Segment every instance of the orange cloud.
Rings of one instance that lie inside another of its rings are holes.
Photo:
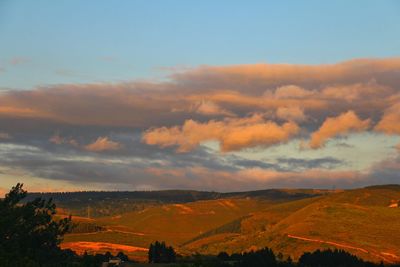
[[[299,107],[294,106],[292,107],[279,107],[276,112],[276,116],[279,118],[284,120],[301,122],[306,120],[306,117],[303,109]]]
[[[122,148],[121,144],[120,143],[109,140],[108,137],[99,137],[96,141],[90,144],[85,146],[84,148],[89,151],[96,152],[107,151],[114,150],[118,150]]]
[[[392,106],[385,111],[383,116],[379,123],[373,128],[377,131],[383,132],[389,134],[400,134],[400,103],[397,103]]]
[[[0,140],[3,139],[11,139],[12,138],[10,134],[9,136],[9,134],[4,132],[0,132]]]
[[[316,121],[327,121],[311,138],[311,147],[321,147],[328,138],[351,131],[358,131],[357,125],[340,128],[329,126],[328,114],[340,114],[350,110],[362,117],[380,120],[375,130],[391,134],[400,133],[400,116],[395,108],[384,110],[400,100],[398,91],[400,62],[400,58],[388,59],[362,59],[325,65],[258,64],[252,65],[220,66],[205,66],[193,69],[187,69],[171,76],[171,80],[157,83],[141,82],[57,85],[30,90],[14,91],[5,91],[0,94],[0,120],[10,121],[15,119],[19,121],[36,119],[43,124],[28,123],[24,124],[31,128],[59,124],[61,128],[77,125],[127,128],[136,130],[151,129],[143,134],[145,143],[162,146],[177,146],[179,151],[188,151],[208,140],[215,140],[220,143],[222,152],[252,147],[272,145],[296,136],[299,127],[317,128]],[[233,121],[247,121],[249,114],[263,114],[271,120],[237,125]],[[76,141],[59,137],[49,140],[54,143],[69,143],[75,146],[79,145]],[[15,128],[14,124],[9,124],[3,129],[11,134],[21,130]],[[288,121],[293,123],[280,125],[280,121]]]
[[[169,128],[165,127],[150,129],[143,134],[143,140],[146,144],[153,145],[157,145],[161,147],[178,146],[178,152],[187,152],[194,149],[203,142],[215,140],[220,142],[221,151],[225,152],[260,146],[269,146],[287,141],[299,132],[299,127],[294,122],[290,122],[279,125],[270,121],[265,121],[261,115],[257,114],[251,117],[245,118],[232,118],[221,121],[216,121],[212,120],[206,123],[201,123],[191,120],[186,120],[182,127],[177,126]]]
[[[278,87],[275,91],[274,96],[277,98],[306,98],[311,96],[315,93],[314,92],[307,90],[304,89],[298,86],[292,85],[288,85],[290,86],[286,86]]]
[[[390,75],[396,76],[396,72],[400,67],[400,58],[389,58],[385,59],[356,59],[335,64],[313,65],[272,64],[235,65],[231,66],[205,66],[173,75],[174,79],[182,83],[196,87],[208,86],[212,84],[219,84],[222,89],[228,85],[254,93],[269,87],[276,87],[293,84],[296,85],[316,85],[321,84],[365,82],[371,79],[371,77],[379,78]]]
[[[337,99],[340,100],[344,100],[348,102],[352,102],[358,100],[376,100],[376,98],[383,98],[389,96],[394,93],[393,89],[387,86],[378,85],[375,80],[373,80],[367,83],[359,83],[347,85],[343,85],[329,86],[323,89],[321,93],[321,97],[333,100]]]
[[[222,108],[215,103],[211,101],[205,101],[203,100],[196,108],[196,112],[200,114],[207,115],[217,115],[234,116],[234,114]]]
[[[250,188],[263,187],[283,187],[294,188],[300,186],[304,187],[310,185],[317,187],[329,187],[333,184],[349,185],[361,182],[366,178],[365,174],[355,171],[340,171],[312,169],[301,172],[292,172],[294,171],[281,172],[273,170],[258,168],[248,168],[232,172],[220,170],[210,169],[200,166],[192,166],[180,169],[166,168],[149,168],[144,171],[163,179],[167,177],[172,177],[179,182],[190,183],[190,187],[211,188],[218,188],[226,191]],[[191,179],[188,181],[187,177]]]
[[[340,135],[348,134],[350,132],[358,132],[367,130],[370,124],[370,119],[360,120],[354,111],[350,111],[343,113],[336,117],[328,117],[319,129],[311,135],[311,139],[309,144],[311,148],[315,149],[323,146],[327,140],[333,137]]]
[[[49,140],[52,143],[56,144],[60,145],[58,144],[63,144],[65,140],[58,134],[53,135]]]
[[[280,172],[272,170],[266,170],[258,168],[251,168],[239,171],[237,174],[238,177],[242,177],[248,181],[252,180],[260,182],[277,182],[281,180],[287,180],[288,183],[293,182],[299,182],[306,181],[324,185],[331,183],[332,181],[345,180],[343,181],[353,182],[362,179],[362,175],[355,171],[330,171],[315,169],[313,169],[301,172]]]
[[[11,106],[4,104],[4,105],[0,107],[0,115],[11,115],[17,117],[39,118],[51,118],[51,115],[38,109],[34,108],[27,108],[15,106]],[[1,97],[0,95],[0,99],[1,101]]]
[[[69,144],[76,147],[80,147],[79,146],[78,142],[74,139],[70,138],[69,139],[62,137],[58,134],[54,134],[49,140],[50,142],[58,145],[63,144]]]
[[[32,118],[67,124],[147,128],[180,124],[189,118],[230,116],[234,114],[241,118],[250,113],[273,112],[280,108],[297,107],[304,110],[310,118],[325,116],[327,112],[338,113],[353,109],[359,114],[374,113],[370,116],[376,118],[388,104],[388,98],[396,93],[400,79],[398,73],[400,66],[400,58],[390,58],[388,59],[362,59],[326,65],[257,64],[251,65],[221,66],[214,67],[208,66],[185,70],[171,76],[171,80],[157,83],[147,82],[108,83],[74,85],[74,84],[43,87],[32,90],[8,91],[0,93],[0,118]]]

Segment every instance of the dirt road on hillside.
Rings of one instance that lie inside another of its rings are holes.
[[[287,236],[290,238],[296,239],[304,241],[311,242],[327,244],[337,247],[341,248],[345,248],[359,251],[368,254],[372,255],[381,259],[389,263],[396,263],[400,261],[400,257],[392,253],[380,252],[376,252],[368,251],[367,249],[363,248],[335,242],[309,238],[288,234]]]

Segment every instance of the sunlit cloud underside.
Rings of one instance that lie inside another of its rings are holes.
[[[252,65],[206,66],[175,71],[164,81],[138,81],[113,83],[47,85],[29,90],[5,90],[0,93],[0,167],[1,187],[5,188],[19,180],[36,190],[120,189],[118,190],[185,188],[223,191],[257,189],[272,187],[353,187],[371,184],[394,183],[399,181],[400,156],[400,58],[359,59],[328,65],[257,64]]]

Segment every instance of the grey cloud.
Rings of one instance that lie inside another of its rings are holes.
[[[286,166],[287,171],[288,170],[300,170],[316,168],[329,169],[333,169],[347,164],[343,161],[332,157],[324,157],[322,158],[311,159],[297,158],[278,158],[277,161],[281,166]]]
[[[256,167],[258,168],[271,169],[280,170],[281,168],[276,164],[268,163],[263,161],[257,160],[252,160],[235,158],[235,159],[232,160],[232,163],[237,166],[248,168],[252,168]]]

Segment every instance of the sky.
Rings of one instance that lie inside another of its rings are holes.
[[[29,191],[194,189],[200,190],[237,191],[270,188],[351,188],[375,184],[400,183],[400,3],[396,1],[206,1],[18,1],[0,0],[0,195],[17,182],[23,182]]]

